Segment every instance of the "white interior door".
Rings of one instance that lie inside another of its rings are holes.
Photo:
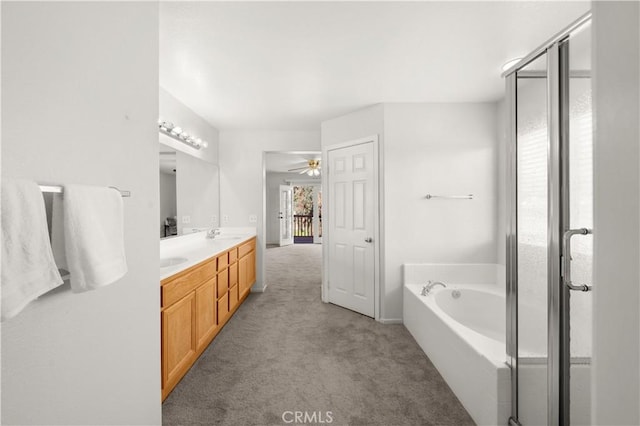
[[[318,185],[314,185],[312,194],[313,200],[313,217],[312,221],[313,227],[313,244],[322,244],[321,225],[321,186]]]
[[[327,237],[329,241],[328,278],[329,302],[333,303],[371,317],[375,316],[375,265],[374,238],[376,216],[377,194],[375,183],[374,142],[366,142],[328,151],[328,181],[328,210],[329,216]]]
[[[280,246],[290,245],[294,243],[293,232],[293,187],[288,185],[280,185],[279,195],[280,193],[280,201],[279,222],[280,224],[279,241]]]

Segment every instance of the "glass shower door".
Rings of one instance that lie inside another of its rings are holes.
[[[517,70],[509,72],[506,79],[511,119],[511,144],[509,180],[509,226],[507,236],[507,354],[512,376],[512,410],[511,425],[549,425],[590,424],[590,383],[592,295],[591,290],[593,244],[592,231],[592,204],[593,198],[590,57],[590,16],[588,13],[529,56]]]
[[[548,210],[548,144],[547,65],[547,56],[544,54],[516,73],[517,107],[516,169],[517,193],[517,269],[518,291],[517,304],[518,320],[517,324],[518,338],[517,363],[518,385],[518,414],[520,423],[528,425],[544,425],[547,420],[547,368],[548,286],[547,282]]]
[[[565,176],[565,238],[568,238],[567,230],[593,229],[593,164],[591,70],[590,50],[591,44],[591,29],[588,23],[571,34],[561,47],[561,55],[567,63],[568,81],[563,102],[563,114],[568,124],[564,138],[566,147],[564,160]],[[564,273],[565,283],[564,289],[567,300],[566,313],[569,319],[568,324],[568,373],[570,425],[591,425],[591,388],[592,304],[593,293],[587,290],[592,284],[593,235],[578,232],[571,237],[567,249],[569,253],[564,253],[564,268],[569,274]],[[567,278],[576,290],[570,290],[566,284]]]

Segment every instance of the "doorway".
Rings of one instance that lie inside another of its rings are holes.
[[[301,183],[293,185],[293,240],[294,244],[320,244],[322,241],[322,190],[321,185]]]
[[[507,96],[510,116],[509,221],[507,240],[507,352],[512,382],[512,414],[509,424],[520,425],[546,424],[553,425],[590,424],[591,376],[592,261],[593,255],[593,201],[590,49],[591,45],[590,14],[586,14],[506,73]]]
[[[314,274],[321,270],[323,252],[321,244],[300,244],[296,236],[303,232],[313,238],[312,242],[321,243],[321,239],[317,238],[322,230],[316,230],[320,216],[319,210],[321,205],[316,205],[322,194],[321,173],[321,153],[313,151],[271,151],[263,153],[263,187],[264,193],[263,209],[265,228],[265,249],[264,266],[266,285],[274,284],[278,289],[284,286],[296,286],[295,282],[285,283],[277,281],[281,272],[288,276],[295,276],[287,272],[296,271]],[[296,187],[307,188],[306,206],[305,215],[311,216],[311,228],[300,230],[296,222],[296,209],[300,210],[300,206],[296,206],[297,197],[293,194]],[[322,283],[322,273],[306,278]]]
[[[321,177],[321,153],[308,151],[300,152],[264,152],[264,189],[265,193],[264,202],[266,244],[282,246],[297,243],[306,242],[321,243],[321,196],[322,192]],[[313,164],[314,169],[309,169],[309,163]]]

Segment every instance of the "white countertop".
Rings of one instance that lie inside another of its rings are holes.
[[[223,252],[256,236],[256,228],[221,228],[221,234],[213,239],[206,238],[206,231],[199,232],[161,240],[160,243],[160,259],[175,258],[186,258],[186,261],[175,265],[160,268],[160,280],[165,279],[199,263]]]

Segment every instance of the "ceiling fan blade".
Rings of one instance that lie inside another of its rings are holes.
[[[299,174],[305,174],[307,173],[309,169],[307,168],[305,168],[305,169],[299,172]]]
[[[293,171],[297,171],[309,168],[306,166],[297,168],[287,170],[291,172]]]

